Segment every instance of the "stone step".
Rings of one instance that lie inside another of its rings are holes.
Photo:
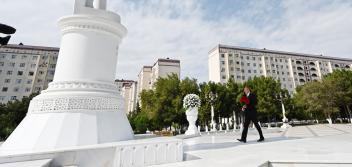
[[[24,161],[19,162],[15,162],[0,164],[0,167],[49,167],[52,160],[53,159],[43,159],[41,160]]]

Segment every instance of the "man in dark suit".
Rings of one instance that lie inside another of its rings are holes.
[[[250,92],[250,88],[247,86],[244,87],[244,91],[245,97],[246,95],[249,100],[249,103],[242,107],[242,111],[243,111],[245,116],[244,127],[242,133],[241,139],[237,139],[238,141],[243,142],[245,143],[246,141],[248,129],[249,125],[251,121],[253,122],[260,136],[260,139],[256,141],[260,142],[264,141],[264,137],[260,126],[258,123],[257,116],[257,109],[256,111],[257,100],[256,96],[254,93]]]

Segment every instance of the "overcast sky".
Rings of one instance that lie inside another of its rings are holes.
[[[208,81],[208,51],[220,43],[222,44],[297,52],[320,54],[331,56],[352,58],[352,0],[345,0],[244,0],[108,0],[108,9],[121,15],[122,23],[128,28],[128,34],[120,46],[117,73],[117,78],[124,79],[136,79],[138,73],[143,65],[151,65],[159,58],[173,58],[181,60],[181,77],[193,77],[201,81]],[[17,43],[22,42],[27,45],[60,46],[60,32],[56,25],[58,18],[72,13],[73,0],[0,0],[0,22],[13,26],[18,30],[9,43]]]

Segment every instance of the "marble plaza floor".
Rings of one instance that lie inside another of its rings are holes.
[[[258,166],[265,166],[282,167],[286,166],[295,167],[311,167],[352,166],[352,124],[336,124],[332,125],[320,124],[318,125],[302,126],[292,127],[285,131],[280,131],[277,129],[264,129],[265,142],[261,143],[257,143],[258,135],[255,129],[250,130],[248,136],[247,143],[240,143],[235,139],[240,138],[240,132],[234,132],[210,134],[204,134],[199,137],[184,139],[184,161],[179,163],[160,165],[154,167],[185,167],[189,166],[212,167],[230,167],[238,166],[242,167],[247,166],[253,167]],[[268,165],[268,161],[272,163]]]

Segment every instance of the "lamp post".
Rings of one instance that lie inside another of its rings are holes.
[[[281,103],[283,118],[282,120],[283,124],[281,127],[281,128],[286,129],[286,128],[291,127],[288,123],[288,118],[287,120],[285,108],[283,101],[283,96],[281,92],[278,94],[277,100],[278,99]]]
[[[210,98],[211,110],[211,131],[216,131],[216,124],[214,118],[214,104],[216,97],[217,99],[217,94],[212,92],[210,92],[208,96],[209,100]]]

